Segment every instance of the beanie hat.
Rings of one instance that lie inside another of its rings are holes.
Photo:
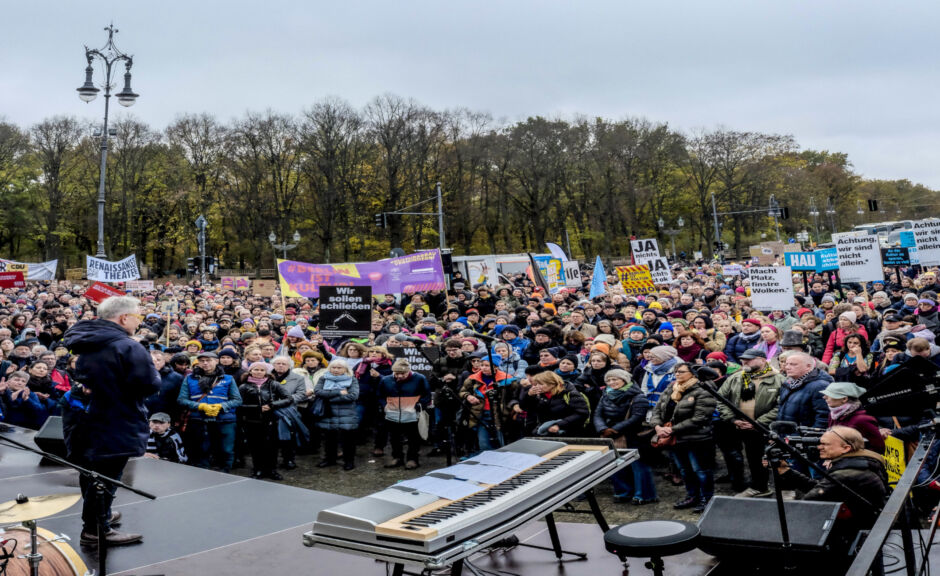
[[[253,369],[257,367],[261,367],[265,369],[265,374],[270,373],[271,369],[271,365],[263,361],[256,361],[258,362],[251,363],[248,368],[249,373]]]
[[[621,380],[627,384],[628,386],[632,384],[632,379],[629,373],[623,369],[615,368],[607,371],[604,377],[605,381],[611,378],[616,378]]]
[[[853,311],[847,311],[840,314],[839,319],[842,320],[847,320],[852,323],[856,323],[857,319],[857,314]]]
[[[288,331],[287,335],[288,337],[305,339],[306,337],[303,329],[299,326],[295,325]]]
[[[239,357],[236,351],[229,348],[224,348],[217,354],[221,357],[226,356],[231,358],[237,360]]]
[[[804,307],[803,308],[799,308],[797,311],[797,317],[799,318],[808,313],[812,313],[812,310]]]
[[[632,333],[633,332],[642,332],[643,334],[647,334],[647,330],[643,327],[639,325],[633,325],[628,329],[628,334]]]
[[[575,367],[576,369],[579,364],[579,361],[577,356],[569,353],[564,356],[561,360],[566,360],[572,363]]]
[[[677,356],[677,350],[670,346],[656,346],[650,350],[650,355],[661,363],[665,362]]]
[[[658,332],[665,330],[675,331],[673,324],[669,322],[662,322],[659,327]]]
[[[192,345],[193,345],[197,346],[200,351],[202,348],[202,344],[197,340],[194,339],[192,340],[187,341],[184,347],[188,347]]]
[[[742,324],[745,323],[752,324],[758,327],[758,329],[762,325],[760,321],[760,320],[753,318],[747,318],[743,320],[742,319]]]
[[[683,316],[683,312],[679,310],[673,310],[665,315],[669,318],[682,318]]]
[[[717,360],[721,362],[727,362],[728,360],[727,355],[720,351],[710,352],[706,357],[706,360]]]

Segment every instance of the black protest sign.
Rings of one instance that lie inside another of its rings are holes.
[[[882,258],[883,266],[890,267],[895,267],[910,266],[911,262],[910,261],[909,248],[905,247],[891,247],[889,248],[882,248]]]
[[[325,338],[350,337],[367,337],[371,331],[372,307],[372,291],[371,286],[320,286],[319,308],[320,312],[319,321],[320,334]]]
[[[438,347],[433,347],[409,348],[401,347],[388,347],[387,349],[390,354],[397,359],[402,358],[406,359],[411,365],[412,371],[421,374],[430,380],[433,370],[432,364],[440,357],[440,351]]]

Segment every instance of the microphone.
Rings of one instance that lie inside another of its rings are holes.
[[[714,381],[720,379],[721,377],[720,373],[713,368],[704,365],[693,368],[697,379],[702,380]]]
[[[491,336],[480,333],[474,331],[470,331],[470,336],[482,339],[486,341],[494,341],[499,340],[495,337]],[[466,330],[461,333],[467,332]]]

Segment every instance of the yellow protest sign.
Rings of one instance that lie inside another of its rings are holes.
[[[905,456],[905,446],[903,441],[892,436],[885,437],[885,462],[889,484],[896,484],[904,473],[906,467]]]
[[[643,295],[656,292],[656,288],[649,268],[646,264],[641,265],[625,266],[619,266],[615,268],[619,280],[626,295]]]

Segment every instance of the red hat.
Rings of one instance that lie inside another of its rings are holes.
[[[812,313],[812,310],[804,307],[797,310],[797,317],[801,317],[805,314],[808,313]]]
[[[479,314],[478,310],[474,308],[471,308],[466,311],[466,315],[473,313]]]
[[[706,360],[717,360],[721,362],[727,362],[728,360],[727,356],[723,352],[719,351],[709,353],[706,357]]]
[[[762,325],[761,321],[757,319],[753,318],[748,318],[743,320],[742,319],[742,323],[749,323],[754,325],[758,327],[761,327]]]

